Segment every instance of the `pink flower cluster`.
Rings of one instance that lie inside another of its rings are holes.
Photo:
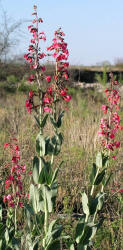
[[[115,87],[116,86],[118,86],[118,82],[113,80],[113,75],[114,74],[110,73],[111,80],[111,84],[110,88],[106,88],[105,90],[105,94],[107,98],[108,104],[109,105],[102,105],[102,110],[104,111],[105,117],[101,119],[100,125],[100,129],[101,129],[98,133],[102,138],[102,143],[105,149],[108,149],[112,151],[115,149],[113,148],[119,148],[120,146],[120,141],[117,141],[115,138],[117,133],[119,129],[123,129],[123,128],[120,124],[120,118],[117,112],[118,109],[119,111],[119,101],[120,97],[119,92]],[[113,156],[113,159],[116,159],[116,156]]]
[[[67,88],[60,89],[56,89],[55,87],[56,86],[52,84],[52,86],[51,87],[47,89],[47,91],[44,96],[43,101],[43,106],[44,106],[43,108],[45,112],[52,113],[52,106],[54,102],[55,96],[57,99],[62,98],[64,101],[69,102],[71,100],[71,96],[67,94]]]
[[[41,50],[39,47],[39,41],[41,40],[46,41],[46,37],[44,32],[39,32],[38,28],[38,24],[43,22],[44,21],[40,18],[38,18],[37,12],[37,8],[38,7],[34,6],[34,13],[31,14],[35,16],[35,17],[32,22],[32,23],[33,24],[28,26],[29,31],[32,35],[31,44],[29,46],[28,51],[29,51],[28,53],[24,55],[25,60],[27,60],[30,65],[30,69],[36,69],[40,70],[41,73],[45,71],[45,66],[41,66],[39,62],[40,60],[46,57],[46,55],[43,51],[42,53]],[[28,79],[29,82],[31,82],[35,81],[35,75],[31,74],[29,78]]]
[[[69,63],[67,62],[66,62],[68,58],[69,54],[67,47],[67,43],[64,42],[64,38],[65,34],[60,30],[62,29],[57,29],[59,30],[55,31],[53,40],[53,44],[49,47],[46,49],[49,51],[55,51],[52,54],[52,55],[55,59],[57,63],[56,73],[54,77],[57,82],[58,79],[58,75],[60,74],[66,81],[69,77],[69,76],[67,68],[69,67]]]
[[[65,101],[68,102],[71,100],[71,96],[67,94],[67,91],[68,89],[64,87],[64,81],[69,79],[69,75],[68,71],[69,63],[65,61],[67,61],[69,54],[67,47],[67,43],[64,42],[64,38],[62,38],[66,35],[60,29],[56,31],[55,31],[52,45],[46,49],[49,51],[53,51],[52,55],[56,62],[56,68],[55,72],[54,77],[55,82],[48,89],[44,97],[43,101],[44,107],[44,111],[47,112],[52,112],[51,106],[54,101],[54,97],[58,99],[61,98]],[[51,77],[49,76],[47,76],[47,81],[49,82],[51,81]]]
[[[32,111],[30,110],[39,108],[42,102],[42,105],[44,112],[52,113],[52,107],[55,101],[61,98],[62,99],[67,102],[71,101],[71,97],[67,92],[67,88],[64,87],[64,81],[68,80],[69,76],[68,69],[69,64],[67,61],[69,54],[67,47],[67,43],[64,42],[64,38],[65,34],[60,29],[55,32],[55,36],[53,40],[53,42],[51,46],[47,48],[47,51],[53,51],[52,55],[54,59],[55,57],[56,63],[56,69],[54,75],[53,83],[47,86],[46,85],[45,91],[43,90],[42,95],[41,95],[40,94],[40,90],[37,94],[32,91],[29,92],[29,97],[26,101],[26,106],[28,110],[29,114]],[[41,66],[39,60],[44,58],[46,55],[43,51],[42,53],[39,47],[39,40],[41,39],[46,40],[46,37],[44,32],[39,32],[38,27],[39,22],[43,22],[42,18],[38,18],[37,12],[37,8],[38,7],[34,6],[34,11],[33,15],[35,15],[35,17],[32,22],[32,25],[28,26],[29,31],[33,34],[33,39],[31,39],[31,43],[28,48],[29,52],[30,53],[24,54],[24,58],[31,64],[29,68],[37,70],[35,74],[31,74],[29,78],[28,79],[31,84],[35,80],[38,84],[40,89],[41,89],[41,85],[43,80],[45,79],[47,83],[50,83],[52,79],[50,75],[45,76],[45,69],[46,71],[45,65]],[[39,105],[35,105],[34,102],[34,96],[38,96],[39,98]],[[40,96],[43,96],[42,97],[41,103],[40,101]]]
[[[39,105],[35,105],[34,102],[34,96],[38,96],[33,92],[35,91],[29,91],[29,97],[30,98],[26,99],[26,103],[25,103],[28,110],[28,114],[29,112],[30,114],[32,109],[37,109],[35,108],[39,107]]]
[[[20,158],[20,152],[19,148],[17,144],[17,139],[15,138],[13,138],[10,143],[8,143],[4,144],[4,149],[8,148],[10,149],[11,157],[11,161],[10,163],[6,165],[6,168],[8,175],[7,179],[5,179],[5,192],[9,193],[5,195],[4,194],[3,201],[4,203],[8,203],[9,208],[10,207],[13,207],[18,206],[22,208],[23,206],[23,201],[26,195],[25,194],[23,191],[23,183],[22,183],[25,171],[26,171],[26,167],[25,165],[21,165],[19,164]]]

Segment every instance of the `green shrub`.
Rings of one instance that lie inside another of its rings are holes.
[[[101,84],[101,85],[105,86],[107,82],[107,66],[104,66],[103,69],[103,73],[102,77],[101,75],[97,73],[95,76],[95,80]]]
[[[0,82],[0,91],[4,90],[5,92],[10,93],[15,93],[17,88],[18,87],[14,84],[11,84],[5,81],[6,82]]]
[[[7,82],[10,84],[17,84],[18,79],[17,78],[15,75],[9,75],[11,76],[7,76]]]
[[[19,87],[18,86],[18,91],[21,92],[26,93],[30,91],[35,91],[36,89],[36,85],[35,84],[31,85],[33,84],[29,85],[24,82],[26,81],[21,81],[21,83]]]

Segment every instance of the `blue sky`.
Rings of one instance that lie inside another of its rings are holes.
[[[47,45],[50,45],[52,40],[54,31],[61,26],[66,35],[66,41],[68,44],[70,55],[69,60],[71,64],[84,65],[94,65],[97,63],[107,60],[113,63],[118,58],[123,58],[123,0],[55,0],[1,0],[2,6],[7,13],[9,17],[16,21],[20,19],[22,20],[25,19],[29,20],[33,19],[31,15],[34,3],[38,6],[38,10],[39,16],[43,18],[44,22],[40,27],[41,31],[45,31],[47,38]],[[30,36],[29,38],[27,27],[30,23],[29,22],[23,24],[21,28],[23,35],[20,35],[19,40],[18,47],[12,51],[13,55],[16,51],[17,54],[26,52],[29,42]]]

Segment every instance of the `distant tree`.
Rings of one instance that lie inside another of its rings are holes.
[[[2,18],[2,22],[0,26],[0,60],[2,60],[6,61],[7,55],[10,51],[11,48],[16,45],[17,41],[16,36],[14,35],[17,30],[18,30],[22,23],[22,20],[17,21],[15,22],[13,21],[9,18],[8,17],[6,12],[4,11],[3,10]]]
[[[115,66],[122,68],[123,68],[123,58],[116,58],[115,61]]]
[[[102,67],[107,66],[111,66],[111,63],[107,60],[104,61],[96,63],[96,65]]]

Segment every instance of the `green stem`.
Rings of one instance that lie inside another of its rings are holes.
[[[14,220],[15,226],[15,234],[16,236],[17,228],[17,209],[15,205],[15,218],[14,216],[15,222]]]
[[[44,225],[45,235],[46,235],[48,228],[48,219],[49,215],[48,211],[47,200],[45,196],[45,220]]]
[[[54,156],[54,154],[52,154],[51,159],[51,166],[53,164]]]
[[[93,221],[94,223],[97,213],[97,209],[96,212],[95,212],[93,217]]]
[[[54,107],[55,105],[54,110],[54,118],[56,122],[56,101],[55,99],[55,103]]]
[[[101,190],[102,193],[104,190],[104,185],[102,185]]]
[[[93,194],[95,185],[93,183],[91,190],[91,197]],[[96,210],[93,217],[93,222],[94,222],[97,214],[97,210]],[[99,168],[98,167],[96,175],[94,179],[94,183],[96,179],[99,172]],[[105,186],[102,186],[101,191],[103,191],[103,187]]]
[[[41,102],[42,95],[40,98],[40,108],[39,112],[40,118],[40,135],[44,134],[43,133],[41,125],[42,121],[42,100]],[[39,166],[39,175],[40,173],[42,168],[41,164],[42,166],[41,155],[42,157],[41,147],[40,149],[40,153]]]
[[[91,190],[90,194],[92,197],[93,194],[95,185],[93,184]],[[94,183],[96,179],[99,172],[99,168],[98,167],[97,172],[95,176],[94,181],[93,183]]]
[[[43,135],[43,131],[41,126],[42,120],[42,99],[41,101],[42,96],[41,94],[40,99],[40,105],[39,114],[40,128],[40,135]],[[39,175],[40,175],[42,168],[42,158],[41,160],[42,155],[41,146],[40,148],[40,152],[39,155],[40,153],[39,158]],[[42,185],[38,184],[38,188],[42,187],[40,186]]]
[[[89,215],[86,215],[85,222],[85,224],[88,220]]]
[[[96,186],[92,185],[91,191],[90,195],[91,193],[91,197],[93,195],[94,187]]]
[[[45,236],[43,240],[43,246],[45,250],[45,243],[46,235],[48,231],[48,220],[49,216],[48,207],[46,195],[46,191],[45,190],[44,203],[44,207],[45,211],[43,212],[45,212],[44,223],[44,228]]]

